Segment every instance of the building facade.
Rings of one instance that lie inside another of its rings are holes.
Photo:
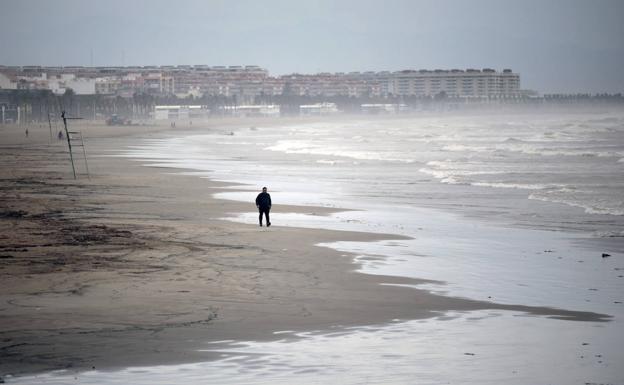
[[[451,97],[512,97],[520,95],[520,79],[518,74],[514,73],[508,68],[500,72],[488,68],[481,70],[472,69],[462,70],[421,70],[417,71],[411,70],[400,71],[392,74],[389,78],[388,89],[389,94],[400,96],[434,96],[444,94]]]
[[[267,70],[256,66],[210,66],[202,65],[184,66],[102,67],[41,67],[35,66],[13,67],[0,66],[0,88],[33,89],[50,89],[59,94],[71,87],[77,94],[95,94],[130,97],[137,93],[144,93],[157,96],[199,97],[226,97],[235,99],[237,104],[254,104],[258,97],[287,96],[372,98],[401,97],[435,97],[439,95],[463,98],[482,98],[515,97],[520,95],[520,76],[508,69],[499,72],[492,69],[440,70],[408,70],[398,71],[302,74],[293,74],[271,77]]]

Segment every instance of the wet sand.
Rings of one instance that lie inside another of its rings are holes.
[[[292,212],[327,214],[332,209],[282,206],[275,202],[271,229],[218,220],[228,214],[255,210],[255,205],[212,199],[211,194],[227,187],[222,184],[197,177],[172,174],[172,170],[145,167],[139,162],[105,155],[138,143],[140,138],[162,135],[170,131],[169,126],[110,127],[85,124],[74,128],[82,130],[87,142],[91,180],[84,175],[73,181],[65,142],[49,141],[48,126],[29,126],[29,137],[25,138],[24,127],[0,126],[0,229],[0,377],[64,368],[83,370],[188,362],[211,359],[210,352],[198,352],[207,342],[232,339],[259,340],[274,338],[273,331],[321,330],[334,327],[378,324],[397,319],[405,320],[431,317],[450,310],[461,311],[488,309],[523,311],[531,314],[582,321],[608,321],[608,315],[535,307],[506,305],[445,297],[406,287],[384,285],[380,283],[417,284],[422,281],[392,277],[372,276],[356,272],[352,256],[314,245],[325,241],[393,239],[397,236],[279,227],[279,213]],[[217,120],[184,128],[198,132],[269,123],[250,120]],[[79,172],[85,171],[80,155],[76,161]],[[284,124],[283,119],[270,124]]]

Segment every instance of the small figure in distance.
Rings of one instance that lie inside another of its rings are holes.
[[[59,129],[58,136],[58,140],[62,140],[64,137],[63,132],[60,130]]]
[[[256,198],[256,205],[259,211],[259,223],[262,228],[263,217],[263,213],[266,218],[267,227],[270,227],[271,225],[269,214],[272,204],[270,194],[267,193],[267,187],[263,187],[262,191]]]
[[[29,135],[29,131],[27,127],[25,130],[25,135],[27,139]]]

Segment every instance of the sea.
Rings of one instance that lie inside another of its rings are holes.
[[[451,312],[420,320],[396,320],[387,324],[300,333],[276,329],[274,341],[211,341],[205,349],[222,353],[222,359],[194,364],[133,368],[110,372],[89,371],[78,375],[61,371],[37,376],[4,379],[9,383],[152,384],[171,383],[272,384],[624,384],[624,114],[624,109],[581,110],[556,111],[423,113],[409,116],[369,116],[324,118],[263,125],[261,119],[240,128],[214,128],[187,132],[179,131],[143,141],[118,153],[150,167],[166,167],[170,173],[182,173],[229,183],[236,187],[215,193],[215,198],[251,202],[262,187],[267,185],[274,204],[346,209],[327,216],[296,213],[273,213],[271,231],[288,226],[404,235],[406,240],[326,243],[322,246],[354,255],[354,267],[363,273],[426,279],[418,288],[443,295],[502,303],[594,312],[611,316],[608,322],[570,321],[507,311]],[[223,219],[256,225],[257,214],[252,203],[249,210]]]

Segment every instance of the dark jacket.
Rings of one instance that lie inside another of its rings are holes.
[[[269,194],[265,192],[261,192],[257,197],[256,200],[256,204],[259,208],[264,209],[270,209],[272,204],[270,194]]]

